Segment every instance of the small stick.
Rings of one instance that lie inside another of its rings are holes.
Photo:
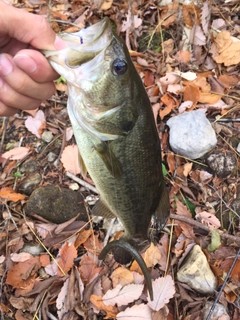
[[[67,171],[66,173],[66,177],[67,176],[78,183],[84,187],[97,194],[98,194],[98,190],[93,186],[85,181],[77,177],[71,173]]]

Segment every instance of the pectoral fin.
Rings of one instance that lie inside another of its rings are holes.
[[[79,151],[78,155],[79,155],[78,159],[79,157],[79,163],[81,174],[83,177],[84,178],[86,178],[87,174],[87,169],[84,162],[82,157]]]
[[[94,206],[92,210],[92,214],[96,216],[101,216],[105,218],[116,218],[116,217],[104,203],[103,201],[99,200],[98,200]]]
[[[103,161],[105,165],[114,178],[118,178],[120,177],[122,173],[122,169],[121,165],[119,161],[113,152],[105,142],[99,142],[99,143],[94,145],[95,147],[95,149],[100,157]]]

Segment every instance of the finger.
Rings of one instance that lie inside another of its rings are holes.
[[[8,107],[0,101],[0,117],[5,117],[12,116],[20,110],[14,108]]]
[[[55,87],[53,83],[54,82],[38,83],[35,81],[24,72],[15,65],[11,56],[6,54],[0,54],[0,75],[5,83],[10,87],[15,94],[14,97],[8,97],[8,99],[15,98],[17,94],[23,95],[30,98],[37,100],[45,100],[52,96],[55,91]],[[8,105],[10,104],[5,103]]]
[[[0,78],[0,103],[10,108],[20,109],[25,110],[29,110],[38,108],[41,103],[41,100],[31,98],[20,93],[16,91],[7,84],[4,80]],[[4,112],[4,111],[5,110],[1,111]]]
[[[60,49],[67,47],[62,40],[56,36],[54,32],[51,28],[47,21],[42,16],[36,15],[31,14],[23,10],[15,8],[1,1],[0,2],[0,13],[1,29],[0,31],[1,35],[7,35],[20,41],[26,43],[30,44],[34,47],[38,49],[45,49],[49,50]]]
[[[13,59],[13,60],[18,67],[25,72],[34,80],[39,83],[42,83],[52,81],[58,78],[59,76],[53,69],[45,57],[39,52],[35,50],[26,49],[24,50],[19,51]]]

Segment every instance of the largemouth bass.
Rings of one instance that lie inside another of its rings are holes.
[[[44,51],[54,69],[68,81],[68,111],[79,150],[81,171],[84,177],[88,171],[100,194],[100,198],[93,208],[93,214],[109,218],[118,217],[123,225],[125,232],[123,237],[119,240],[111,242],[103,249],[100,258],[104,257],[109,250],[114,249],[114,256],[116,261],[123,264],[129,263],[133,255],[142,269],[152,299],[152,290],[151,283],[147,268],[140,254],[150,245],[149,228],[152,216],[154,216],[158,226],[163,226],[166,222],[169,212],[169,200],[162,172],[161,151],[159,138],[154,119],[150,102],[142,82],[133,64],[127,48],[123,40],[113,32],[109,20],[105,18],[100,22],[76,33],[61,35],[69,47],[59,51]]]

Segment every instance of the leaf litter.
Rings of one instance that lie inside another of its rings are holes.
[[[21,164],[31,160],[37,161],[42,178],[41,186],[50,184],[71,188],[72,180],[65,174],[66,170],[76,176],[80,174],[77,149],[66,110],[67,89],[65,82],[56,83],[57,92],[52,99],[44,102],[29,116],[28,112],[9,118],[7,125],[3,123],[1,134],[5,137],[1,144],[0,204],[2,211],[2,218],[0,238],[1,313],[12,319],[131,319],[201,319],[206,301],[219,302],[226,307],[231,319],[238,319],[240,315],[240,274],[239,251],[240,239],[239,220],[240,208],[239,165],[240,121],[239,96],[239,31],[238,8],[235,1],[203,1],[202,5],[183,1],[179,3],[141,0],[135,1],[73,1],[69,3],[52,1],[49,7],[46,2],[14,2],[15,6],[36,14],[47,15],[58,21],[51,22],[54,30],[72,32],[78,28],[59,21],[79,23],[81,27],[99,20],[103,15],[108,16],[116,27],[116,32],[120,34],[126,42],[135,65],[144,83],[152,104],[161,141],[171,204],[171,213],[166,232],[143,255],[152,279],[154,295],[154,301],[149,300],[141,271],[135,260],[130,267],[118,265],[110,254],[101,265],[98,259],[106,232],[100,222],[77,221],[76,217],[62,224],[55,224],[35,215],[25,217],[24,206],[29,197],[18,190],[19,184],[30,176],[31,172],[21,171]],[[217,149],[223,152],[232,152],[237,160],[237,169],[225,178],[219,177],[209,169],[204,159],[193,161],[174,154],[168,144],[169,133],[165,124],[170,117],[185,112],[202,108],[207,109],[207,115],[218,135]],[[201,246],[218,283],[216,295],[211,297],[204,296],[176,280],[176,272],[196,242]],[[81,184],[79,190],[91,204],[97,196]],[[40,138],[44,130],[52,131],[54,139],[47,143]],[[26,243],[35,247],[39,242],[44,251],[32,254],[26,248]],[[91,177],[85,176],[85,182],[93,184]],[[55,155],[51,161],[50,153]]]

